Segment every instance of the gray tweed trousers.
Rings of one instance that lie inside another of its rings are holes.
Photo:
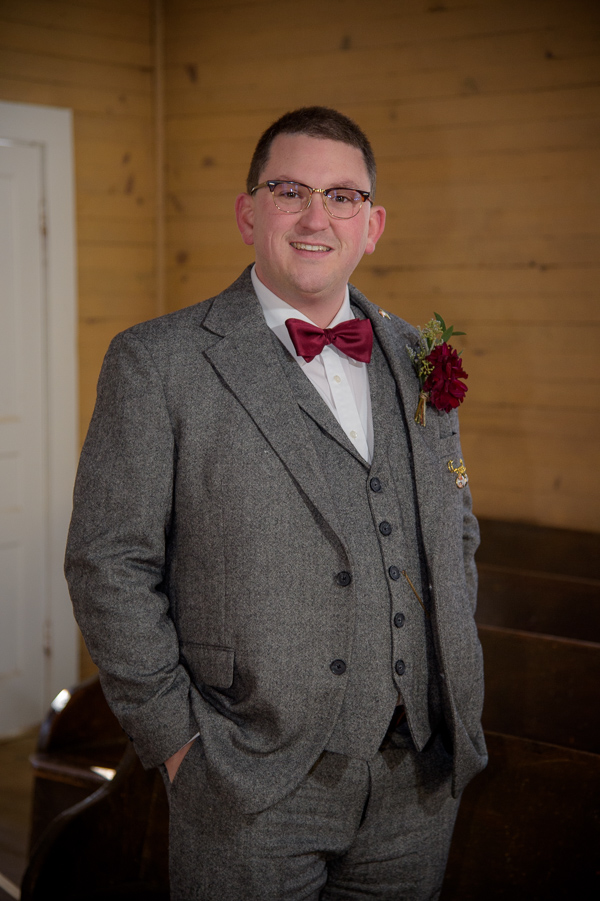
[[[201,743],[195,741],[168,790],[170,806],[170,872],[172,901],[356,901],[367,898],[382,901],[434,901],[439,897],[459,802],[450,793],[451,759],[437,735],[420,754],[416,752],[405,722],[388,733],[378,753],[368,762],[325,751],[295,790],[277,804],[257,814],[244,814],[212,793],[210,785],[204,784]]]

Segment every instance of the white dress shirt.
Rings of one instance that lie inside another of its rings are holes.
[[[373,428],[367,364],[350,358],[333,345],[326,345],[321,353],[308,363],[296,353],[285,322],[291,317],[316,325],[309,318],[278,297],[260,281],[253,266],[251,273],[251,278],[267,324],[293,357],[319,393],[356,449],[367,462],[371,463],[373,451]],[[328,327],[332,328],[342,322],[355,318],[350,305],[349,292],[347,286],[344,301],[339,311]]]

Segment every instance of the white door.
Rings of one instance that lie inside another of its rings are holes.
[[[0,723],[3,734],[13,733],[42,720],[44,698],[44,633],[46,569],[46,497],[47,493],[44,371],[43,314],[44,304],[43,237],[41,223],[43,211],[41,146],[16,144],[0,146]]]
[[[0,103],[0,736],[12,735],[43,720],[56,693],[77,681],[77,634],[62,568],[77,451],[76,348],[76,289],[71,111],[24,104]]]

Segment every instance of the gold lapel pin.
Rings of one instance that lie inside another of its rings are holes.
[[[453,460],[448,461],[448,468],[449,472],[456,474],[455,483],[459,489],[463,489],[468,483],[469,479],[462,458],[461,459],[458,467],[453,467]]]
[[[380,308],[378,311],[379,314],[382,318],[390,320],[391,318],[387,312]]]

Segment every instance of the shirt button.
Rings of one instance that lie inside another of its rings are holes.
[[[380,522],[379,528],[380,532],[385,536],[390,535],[392,531],[392,527],[390,523],[386,521]]]
[[[351,430],[349,434],[352,439],[356,439],[357,437],[357,433],[355,430]]]
[[[370,487],[373,492],[377,492],[381,491],[382,487],[380,480],[375,477],[370,480]]]
[[[401,574],[399,568],[395,566],[390,566],[388,570],[390,576],[393,580],[397,580],[399,579]]]
[[[403,613],[399,612],[395,614],[394,619],[394,625],[398,628],[404,627],[403,626],[405,622],[405,616]]]
[[[403,660],[397,660],[395,664],[395,670],[398,675],[403,675],[405,672],[406,668],[405,664]]]
[[[335,659],[330,665],[331,672],[335,675],[341,675],[345,673],[346,669],[346,665],[344,661],[340,659]]]
[[[336,575],[336,580],[339,585],[343,587],[347,587],[351,582],[352,578],[350,573],[346,571],[341,571]]]
[[[333,380],[334,382],[339,384],[341,381],[341,379],[339,375],[335,375],[333,378]]]

